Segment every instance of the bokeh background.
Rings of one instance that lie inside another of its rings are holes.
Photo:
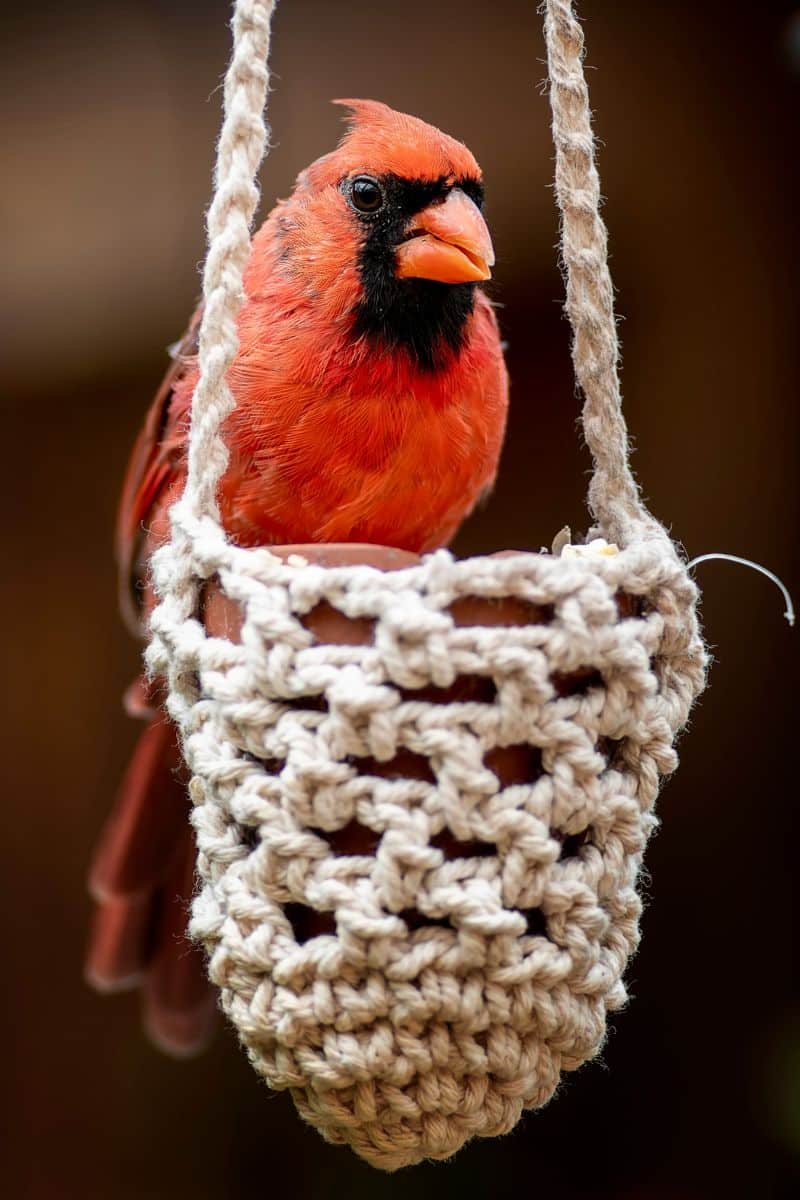
[[[117,620],[110,542],[117,492],[134,432],[195,300],[228,34],[226,4],[200,0],[126,0],[63,4],[5,6],[0,53],[3,179],[0,195],[2,254],[3,587],[2,932],[6,1195],[40,1200],[204,1200],[261,1196],[462,1198],[529,1195],[657,1200],[800,1195],[800,1002],[796,985],[798,635],[785,624],[779,595],[765,579],[724,563],[699,567],[705,628],[717,661],[681,750],[682,768],[660,797],[661,831],[650,849],[643,947],[628,973],[634,1002],[617,1018],[602,1059],[568,1078],[554,1102],[501,1141],[473,1143],[452,1162],[382,1176],[302,1126],[286,1096],[270,1097],[226,1031],[202,1060],[175,1064],[142,1040],[133,997],[99,999],[81,981],[87,859],[137,731],[119,706],[139,654]],[[798,119],[800,115],[800,9],[787,2],[584,0],[592,92],[620,312],[627,416],[638,448],[634,462],[653,508],[693,555],[718,549],[749,555],[780,571],[798,598]],[[498,259],[495,282],[513,382],[512,420],[497,491],[458,537],[459,552],[546,545],[565,522],[581,531],[587,456],[580,446],[554,246],[556,235],[540,23],[534,2],[282,0],[275,24],[272,118],[276,146],[263,172],[265,205],[289,190],[296,171],[333,145],[342,115],[327,103],[337,95],[375,96],[426,118],[466,140],[484,166]]]

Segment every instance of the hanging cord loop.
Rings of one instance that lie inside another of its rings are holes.
[[[570,0],[545,0],[544,12],[555,159],[555,193],[561,216],[561,257],[566,286],[566,311],[573,330],[572,354],[576,378],[585,398],[581,422],[594,465],[588,503],[605,537],[625,545],[633,533],[659,528],[644,506],[628,460],[628,436],[622,411],[618,368],[619,352],[613,298],[613,287],[607,261],[607,231],[600,214],[600,185],[594,157],[594,146],[588,90],[583,70],[584,38]]]

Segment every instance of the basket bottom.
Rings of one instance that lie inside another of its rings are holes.
[[[290,1088],[298,1113],[331,1144],[347,1145],[370,1165],[389,1172],[427,1160],[447,1160],[474,1137],[491,1137],[508,1133],[515,1127],[525,1109],[542,1107],[553,1096],[560,1078],[561,1056],[533,1038],[521,1055],[533,1069],[522,1075],[517,1062],[506,1080],[487,1074],[458,1077],[446,1068],[415,1076],[411,1085],[402,1088],[376,1080],[367,1080],[339,1089]],[[515,1058],[521,1049],[517,1042]]]

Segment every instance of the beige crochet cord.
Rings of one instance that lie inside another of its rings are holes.
[[[544,4],[568,313],[574,330],[574,368],[585,398],[582,426],[595,463],[589,499],[598,532],[621,545],[619,556],[589,561],[536,555],[456,561],[444,550],[400,571],[293,564],[225,541],[214,495],[227,458],[219,429],[233,402],[224,377],[236,349],[236,319],[257,191],[254,180],[263,152],[271,2],[241,0],[235,5],[233,59],[228,71],[204,284],[205,303],[186,492],[172,512],[173,537],[152,564],[161,602],[153,617],[148,668],[169,680],[169,710],[179,726],[190,771],[201,890],[194,903],[191,932],[209,951],[210,975],[255,1067],[273,1088],[290,1088],[300,1112],[331,1141],[348,1143],[369,1162],[386,1169],[451,1154],[470,1138],[507,1132],[525,1109],[546,1103],[561,1075],[596,1054],[604,1039],[606,1014],[625,1003],[623,970],[637,943],[640,902],[634,888],[660,777],[676,766],[673,742],[704,682],[705,656],[695,617],[696,591],[665,532],[644,509],[629,467],[617,375],[617,342],[582,57],[582,34],[568,0]],[[373,641],[363,646],[319,644],[300,619],[323,599],[347,616],[375,621]],[[539,617],[516,627],[456,624],[450,606],[460,597],[508,597],[534,606]],[[197,617],[200,582],[213,576],[244,613],[240,643],[208,636]],[[538,768],[503,788],[486,755],[508,746],[527,747]],[[336,853],[336,832],[355,822],[375,836],[374,854]],[[431,772],[390,779],[368,772],[402,752],[422,757]],[[464,676],[484,682],[480,698],[437,704],[437,693]],[[332,932],[301,940],[291,915],[327,913]],[[578,669],[587,684],[565,695],[556,683]],[[620,615],[618,593],[636,598],[635,616]]]

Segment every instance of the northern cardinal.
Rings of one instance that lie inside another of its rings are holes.
[[[228,376],[236,404],[224,431],[231,458],[219,492],[222,519],[229,537],[241,545],[368,541],[418,553],[447,543],[494,479],[506,421],[508,382],[495,314],[479,285],[490,277],[495,255],[482,211],[484,186],[479,166],[467,147],[428,124],[374,101],[350,100],[348,130],[337,148],[300,173],[290,199],[278,203],[255,236],[244,279],[245,301],[238,321],[239,349]],[[174,730],[150,690],[139,680],[127,694],[128,711],[148,719],[94,858],[89,885],[97,905],[86,975],[102,991],[143,984],[146,1028],[157,1045],[176,1054],[193,1053],[207,1041],[215,1006],[200,954],[183,939],[193,882],[194,850]],[[188,419],[197,376],[198,310],[179,346],[132,453],[119,510],[116,541],[124,616],[142,634],[153,599],[147,581],[147,559],[168,534],[168,511],[183,489]]]

